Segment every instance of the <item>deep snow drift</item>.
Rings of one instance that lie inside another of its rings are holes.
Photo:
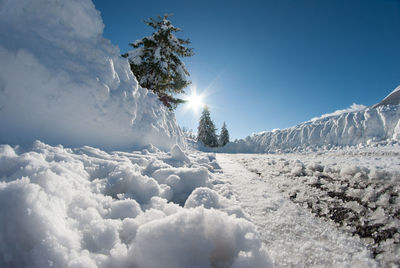
[[[238,152],[247,153],[284,152],[296,151],[318,147],[330,148],[336,146],[353,146],[361,144],[367,144],[377,141],[394,141],[396,142],[400,140],[400,105],[386,105],[375,108],[366,108],[358,111],[338,113],[338,115],[324,116],[298,125],[287,129],[271,131],[253,135],[241,140],[230,143],[219,151],[238,153]]]
[[[162,153],[152,145],[140,151],[107,153],[92,147],[71,149],[60,146],[53,147],[37,141],[28,151],[6,145],[0,145],[0,209],[2,213],[0,220],[0,267],[172,267],[269,267],[270,262],[253,224],[245,219],[241,210],[234,202],[212,190],[213,185],[223,183],[214,177],[213,173],[220,171],[213,154],[194,153],[187,155],[177,146],[169,153]]]
[[[0,143],[21,144],[31,144],[36,138],[51,144],[61,144],[75,147],[87,145],[108,149],[122,149],[142,146],[151,143],[159,148],[168,150],[174,143],[183,144],[182,134],[176,123],[174,116],[162,106],[155,95],[140,87],[131,72],[126,59],[121,58],[119,49],[102,36],[104,26],[99,13],[90,0],[53,1],[43,0],[5,0],[1,2],[0,15]]]

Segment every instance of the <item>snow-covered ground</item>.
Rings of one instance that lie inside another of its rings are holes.
[[[332,266],[373,266],[372,258],[383,267],[400,265],[400,150],[399,146],[385,146],[360,149],[352,148],[305,153],[273,154],[249,154],[217,155],[217,159],[226,175],[245,210],[256,224],[269,253],[277,266]]]
[[[7,267],[209,267],[357,267],[395,266],[399,264],[399,203],[400,147],[394,146],[358,149],[354,148],[301,154],[215,154],[196,151],[183,151],[176,145],[168,152],[162,152],[150,144],[139,151],[123,152],[119,151],[107,152],[88,146],[72,149],[61,146],[54,147],[37,141],[30,147],[0,145],[0,208],[3,213],[0,219],[0,267]]]
[[[53,147],[38,141],[30,148],[12,147],[8,145],[0,145],[0,259],[0,267],[172,267],[270,267],[270,262],[254,225],[245,218],[242,210],[233,199],[226,198],[211,189],[224,182],[214,177],[220,170],[214,155],[195,152],[187,155],[176,145],[170,152],[165,153],[150,145],[140,151],[110,153],[91,147],[72,149],[59,146]]]

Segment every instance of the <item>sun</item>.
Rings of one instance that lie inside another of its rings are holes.
[[[203,98],[204,100],[204,98],[202,94],[197,94],[196,90],[192,90],[191,95],[187,96],[188,97],[184,100],[188,101],[186,103],[189,109],[191,109],[196,112],[197,111],[205,105]]]

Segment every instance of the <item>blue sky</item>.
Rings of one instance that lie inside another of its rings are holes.
[[[122,53],[130,50],[129,43],[152,33],[152,29],[142,22],[146,19],[169,13],[173,24],[184,31],[177,36],[190,39],[195,53],[193,57],[183,59],[191,74],[190,78],[199,93],[207,89],[208,95],[205,101],[210,107],[211,115],[218,129],[226,122],[232,138],[242,138],[254,132],[289,127],[323,114],[346,108],[353,103],[371,105],[381,100],[395,88],[400,82],[400,0],[320,0],[208,1],[172,1],[124,1],[94,0],[94,4],[101,13],[105,26],[104,36],[120,47]],[[178,124],[196,130],[200,114],[181,107],[176,112]]]

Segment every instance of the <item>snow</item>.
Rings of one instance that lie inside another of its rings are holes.
[[[163,150],[169,150],[175,143],[185,147],[182,133],[175,121],[174,115],[162,106],[155,95],[140,87],[131,72],[127,60],[121,57],[119,49],[102,36],[104,27],[99,13],[90,0],[74,0],[65,2],[41,0],[37,1],[27,0],[16,1],[6,0],[1,3],[0,16],[0,57],[1,61],[0,74],[0,143],[28,145],[37,139],[53,145],[60,144],[73,147],[80,147],[86,145],[107,149],[127,149],[138,148],[150,143]]]
[[[374,108],[385,105],[399,105],[400,103],[400,86],[399,86],[395,89],[386,97],[379,103],[374,105],[373,108]]]
[[[315,121],[321,119],[329,117],[336,116],[346,113],[352,112],[356,112],[364,110],[368,107],[367,106],[360,104],[353,103],[349,108],[340,110],[336,110],[335,112],[322,115],[319,117],[312,118],[311,121]]]
[[[172,152],[162,152],[153,146],[147,146],[145,150],[128,152],[107,152],[89,146],[73,149],[60,146],[54,147],[37,141],[29,148],[13,147],[9,145],[0,145],[0,208],[3,215],[0,219],[0,267],[7,267],[213,267],[267,267],[271,264],[254,225],[244,217],[244,213],[235,201],[221,195],[211,188],[222,184],[216,177],[220,169],[211,167],[216,155],[181,151],[191,161],[185,162],[171,161]]]
[[[119,49],[102,37],[104,27],[99,14],[90,0],[53,1],[48,0],[2,0],[0,14],[0,162],[0,267],[220,267],[368,267],[400,265],[398,257],[400,239],[399,200],[400,151],[397,142],[400,138],[399,105],[381,105],[375,109],[354,105],[349,109],[335,112],[292,128],[259,134],[227,145],[227,151],[276,152],[262,155],[226,155],[200,152],[188,149],[173,114],[163,107],[155,95],[140,87],[131,72],[127,60],[120,57]],[[384,100],[382,104],[395,104],[398,88]],[[303,150],[300,154],[281,154],[277,152]],[[179,39],[171,39],[176,46]],[[184,65],[177,72],[185,72]]]
[[[255,223],[268,252],[272,259],[275,267],[374,267],[375,263],[365,245],[357,238],[340,231],[332,223],[324,221],[315,217],[306,209],[291,202],[288,196],[283,195],[280,188],[281,177],[277,177],[265,170],[261,177],[249,169],[254,167],[261,168],[265,167],[266,162],[262,155],[228,155],[218,154],[217,158],[225,174],[224,178],[231,182],[231,187],[245,211]],[[286,181],[281,184],[289,183]]]
[[[400,105],[387,105],[374,108],[367,108],[362,110],[349,112],[347,110],[343,111],[337,111],[332,114],[321,116],[320,118],[305,122],[293,127],[281,130],[277,130],[255,134],[234,142],[228,143],[226,146],[214,151],[237,153],[255,153],[309,151],[321,148],[329,149],[337,147],[356,146],[369,146],[381,142],[386,143],[399,142],[400,138]],[[357,106],[350,109],[357,110],[362,107]]]
[[[398,145],[389,145],[381,147],[348,148],[310,152],[278,154],[218,154],[217,159],[223,170],[223,180],[229,180],[231,188],[248,216],[257,226],[267,250],[277,267],[286,266],[341,267],[372,267],[376,265],[384,267],[396,267],[400,264],[398,256],[400,237],[400,221],[399,217],[400,205],[398,194],[400,190],[400,149]],[[221,184],[221,187],[225,193],[227,185]]]

